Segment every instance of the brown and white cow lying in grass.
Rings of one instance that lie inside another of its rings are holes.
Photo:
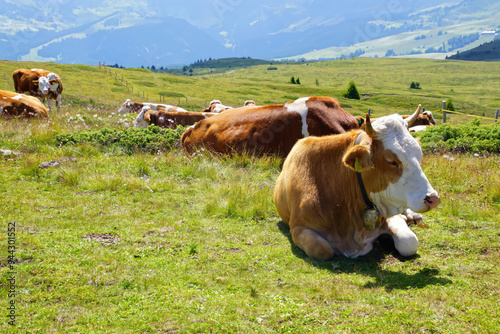
[[[129,99],[127,99],[118,110],[118,113],[135,113],[137,114],[141,112],[144,107],[148,107],[151,110],[161,110],[159,109],[165,110],[172,107],[172,106],[164,104],[153,103],[145,102],[133,102]],[[180,111],[187,111],[179,107],[174,107],[176,108]]]
[[[190,112],[178,107],[170,106],[165,109],[155,110],[151,110],[149,106],[144,106],[136,119],[134,127],[139,128],[143,127],[145,128],[152,124],[164,128],[168,128],[175,129],[179,125],[185,126],[192,125],[201,120],[218,114],[212,113]]]
[[[18,117],[34,118],[33,117],[47,118],[48,114],[47,110],[43,104],[38,98],[26,95],[13,92],[0,90],[0,117],[8,119]]]
[[[62,82],[58,75],[49,71],[41,69],[19,69],[13,72],[13,78],[15,90],[16,92],[38,97],[42,99],[44,103],[46,98],[50,112],[52,109],[52,100],[55,100],[58,113],[60,113],[60,109],[63,89]]]
[[[392,236],[396,248],[402,256],[410,256],[416,253],[418,245],[418,238],[407,225],[406,218],[401,213],[410,214],[425,212],[437,206],[439,201],[438,193],[433,189],[421,168],[422,151],[419,145],[409,132],[408,127],[418,116],[420,108],[414,114],[405,120],[398,114],[379,118],[372,125],[368,114],[366,120],[366,131],[356,130],[341,135],[306,138],[298,141],[286,159],[281,173],[277,180],[274,195],[274,200],[279,214],[283,221],[290,226],[293,242],[310,257],[321,260],[330,259],[337,253],[354,259],[371,251],[374,240],[381,234],[388,234]],[[364,201],[360,184],[364,185],[368,199],[378,210],[375,218],[381,218],[377,225],[368,226],[364,217],[368,204]],[[362,180],[358,180],[358,172]]]
[[[214,153],[229,154],[276,155],[284,159],[298,139],[310,136],[320,136],[343,133],[352,129],[360,129],[357,120],[350,114],[342,109],[337,100],[329,97],[305,97],[291,103],[261,106],[250,106],[232,109],[231,112],[225,112],[199,122],[185,131],[181,138],[182,146],[189,155],[198,149],[202,148]]]

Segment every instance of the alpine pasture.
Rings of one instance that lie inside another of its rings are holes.
[[[373,118],[393,113],[410,114],[420,104],[433,112],[439,127],[442,122],[441,101],[451,99],[458,112],[477,116],[481,126],[491,125],[500,103],[500,63],[398,59],[352,59],[313,63],[275,63],[231,70],[223,74],[192,76],[161,75],[144,69],[105,69],[94,66],[0,61],[0,90],[13,90],[12,72],[19,68],[43,68],[59,74],[64,84],[63,101],[60,115],[53,109],[48,120],[0,120],[0,174],[1,212],[0,253],[2,332],[39,333],[343,333],[365,332],[388,333],[500,333],[500,268],[500,156],[494,153],[457,153],[453,151],[426,151],[422,163],[424,172],[442,199],[438,208],[424,214],[424,222],[411,227],[420,240],[417,256],[401,258],[388,238],[379,238],[370,254],[353,260],[339,255],[328,261],[313,261],[292,243],[289,231],[277,214],[271,197],[282,164],[275,158],[236,157],[215,159],[203,153],[188,158],[177,145],[182,129],[163,131],[156,129],[133,129],[134,115],[117,115],[117,110],[125,100],[159,102],[161,92],[165,102],[193,111],[202,111],[213,98],[236,108],[251,98],[258,104],[281,103],[305,96],[324,95],[338,98],[344,110],[363,117],[370,108]],[[359,101],[344,99],[342,93],[353,79],[362,97]],[[452,124],[470,124],[472,117],[449,113],[446,121]],[[161,145],[141,144],[146,136],[150,142],[168,136]],[[300,77],[300,86],[289,83],[291,76]],[[419,82],[422,89],[409,89],[412,81]],[[133,136],[131,144],[122,140]]]

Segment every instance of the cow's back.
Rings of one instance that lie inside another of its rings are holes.
[[[276,155],[285,158],[297,140],[309,136],[320,136],[343,133],[352,129],[358,128],[358,123],[354,117],[342,109],[336,100],[328,97],[314,97],[300,99],[291,103],[265,106],[254,106],[232,109],[230,113],[223,113],[201,121],[186,131],[181,138],[182,145],[188,153],[192,153],[197,147],[203,147],[215,152],[224,154],[241,153],[249,153],[258,155],[267,154]]]
[[[226,154],[238,153],[269,154],[284,152],[288,153],[295,141],[286,139],[301,136],[300,115],[285,112],[283,105],[277,105],[252,108],[235,108],[229,113],[221,113],[200,121],[193,127],[186,130],[181,139],[182,145],[189,154],[198,147],[203,147],[217,153]]]
[[[13,72],[13,78],[15,91],[19,93],[28,92],[29,92],[32,87],[32,81],[38,79],[37,75],[31,71],[26,69],[18,69]]]
[[[6,118],[17,117],[36,117],[47,118],[48,114],[47,110],[43,104],[36,98],[34,97],[12,92],[0,90],[0,108],[2,108],[2,117]]]

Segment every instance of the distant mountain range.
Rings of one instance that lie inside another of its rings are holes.
[[[500,31],[500,1],[471,0],[450,2],[435,0],[388,0],[384,1],[358,0],[354,3],[335,0],[281,0],[269,1],[217,0],[210,1],[194,0],[175,1],[149,0],[88,0],[84,2],[73,0],[59,1],[5,0],[0,3],[0,59],[46,61],[66,63],[96,64],[102,62],[130,67],[149,66],[172,66],[176,64],[188,64],[200,59],[231,57],[248,57],[266,59],[305,59],[336,58],[344,56],[433,56],[443,58],[459,50],[492,40],[494,36],[480,35],[484,31]],[[449,41],[457,36],[476,34],[481,37],[472,42],[453,49]]]

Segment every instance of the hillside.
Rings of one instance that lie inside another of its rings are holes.
[[[414,12],[403,18],[398,18],[388,15],[385,19],[372,21],[361,27],[356,27],[357,34],[351,43],[341,46],[333,46],[326,48],[317,48],[305,53],[277,59],[299,60],[332,59],[347,58],[355,56],[380,58],[381,57],[397,57],[420,58],[443,59],[447,56],[473,48],[483,43],[492,41],[496,36],[481,33],[487,30],[500,31],[500,3],[480,0],[471,0],[453,4],[445,4]]]
[[[482,44],[475,48],[463,52],[459,52],[455,55],[447,57],[447,59],[463,60],[474,61],[500,61],[500,40],[496,40],[491,42]]]
[[[381,59],[354,58],[343,60],[305,63],[279,63],[259,65],[236,69],[226,73],[197,76],[180,76],[163,73],[155,73],[147,69],[118,69],[106,67],[101,68],[92,66],[0,61],[0,89],[13,90],[12,72],[19,67],[30,68],[45,68],[60,74],[64,83],[63,103],[67,105],[78,105],[91,107],[99,106],[105,114],[115,111],[128,98],[140,101],[160,102],[160,93],[163,102],[180,106],[188,110],[198,111],[204,109],[211,100],[218,99],[224,104],[236,107],[251,99],[260,104],[282,103],[306,96],[320,95],[337,97],[345,109],[357,115],[364,115],[370,108],[373,115],[378,116],[396,112],[409,113],[420,103],[428,110],[440,110],[443,100],[452,99],[457,111],[480,116],[493,117],[500,106],[497,99],[500,94],[500,63],[447,61],[443,60],[399,59],[385,58]],[[351,100],[343,98],[342,93],[353,79],[361,95],[361,100]],[[471,121],[469,117],[458,115],[448,116],[448,122],[465,123]],[[292,76],[300,79],[301,85],[294,85],[289,83]],[[419,82],[421,89],[410,89],[411,82]],[[492,121],[485,119],[480,120],[487,123]],[[435,117],[440,120],[439,112]]]
[[[201,75],[222,73],[235,70],[241,68],[245,68],[251,66],[270,64],[270,61],[258,59],[253,59],[249,57],[238,58],[234,57],[226,58],[198,60],[191,64],[183,66],[181,69],[154,69],[158,73],[166,73],[178,75]]]

